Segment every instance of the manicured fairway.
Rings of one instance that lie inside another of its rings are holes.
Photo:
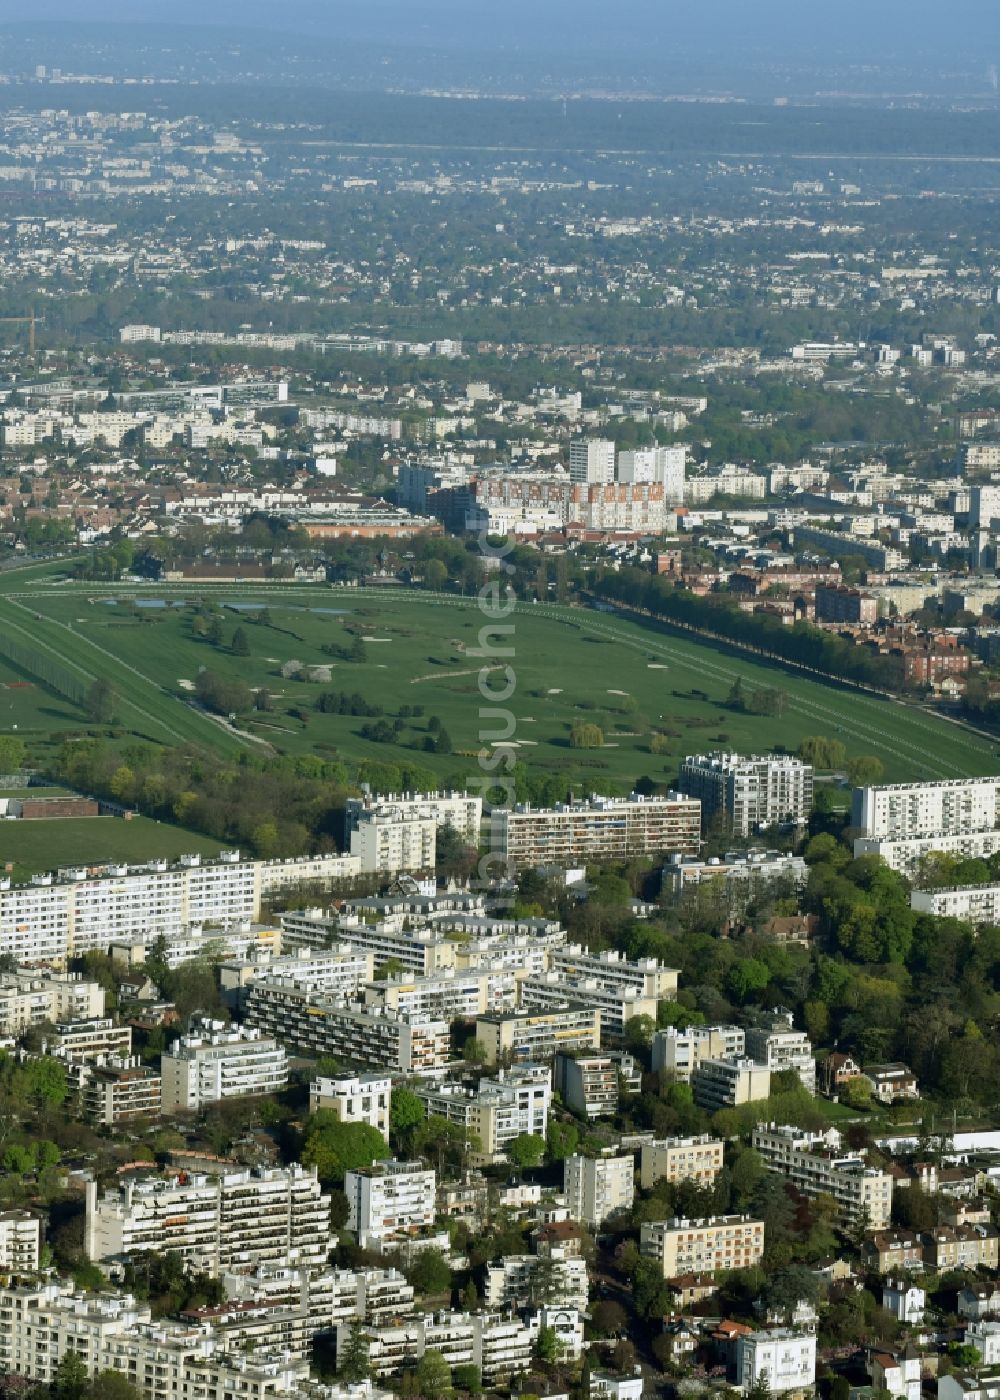
[[[142,588],[22,580],[20,589],[10,576],[0,597],[0,626],[6,611],[82,672],[106,672],[123,698],[123,723],[168,744],[183,738],[230,753],[244,744],[185,701],[201,666],[240,679],[271,694],[272,710],[240,720],[238,724],[281,751],[417,763],[450,781],[476,771],[476,752],[503,731],[495,717],[480,717],[479,669],[484,664],[507,665],[507,657],[484,660],[475,653],[485,619],[473,600],[401,589],[149,585]],[[795,746],[808,733],[841,738],[850,754],[876,754],[892,780],[957,777],[1000,771],[1000,758],[990,740],[915,707],[829,685],[688,637],[678,637],[589,609],[524,604],[512,613],[515,691],[510,701],[518,760],[582,790],[597,782],[629,786],[641,775],[668,781],[684,753],[722,747],[746,751]],[[422,707],[422,714],[406,716],[397,743],[380,743],[359,733],[371,718],[318,712],[315,701],[327,690],[358,692],[392,719],[405,707]],[[787,695],[780,718],[733,713],[724,702],[737,675],[747,687],[779,688]],[[204,597],[222,608],[223,645],[217,647],[192,635],[192,604]],[[596,722],[607,740],[600,750],[571,749],[569,731],[580,722]],[[329,680],[313,682],[281,673],[290,661],[331,667]],[[437,717],[450,736],[452,753],[428,752],[430,717]],[[229,643],[238,624],[249,639],[250,657],[234,656]],[[356,634],[364,638],[364,660],[342,658]],[[650,752],[654,730],[667,752]],[[255,614],[266,606],[269,621],[262,626]]]
[[[184,853],[216,854],[223,847],[218,842],[171,825],[140,817],[128,821],[114,817],[95,817],[24,821],[0,821],[0,865],[15,864],[15,874],[33,873],[76,864],[95,864],[107,861],[143,862],[155,857],[173,859]]]

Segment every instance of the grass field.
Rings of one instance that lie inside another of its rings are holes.
[[[0,627],[8,616],[83,673],[106,673],[121,697],[120,722],[140,733],[174,744],[182,737],[228,754],[247,744],[186,704],[186,688],[204,666],[271,691],[274,711],[239,723],[281,751],[392,761],[405,757],[452,781],[478,771],[474,754],[481,748],[478,636],[484,618],[473,601],[406,590],[152,585],[143,590],[66,583],[19,573],[0,582]],[[1000,759],[991,741],[920,709],[824,683],[708,644],[586,609],[523,605],[512,616],[516,691],[510,701],[519,760],[580,790],[598,782],[628,787],[642,774],[667,782],[685,753],[723,746],[745,751],[795,746],[808,733],[842,739],[850,754],[878,754],[891,780],[958,777],[1000,771]],[[361,738],[362,718],[318,713],[314,701],[326,689],[358,691],[393,717],[401,706],[423,706],[423,717],[406,720],[398,747]],[[748,687],[778,687],[787,695],[781,718],[736,714],[723,703],[736,676]],[[224,646],[216,647],[192,636],[188,602],[208,596],[224,608]],[[580,720],[600,724],[607,744],[592,752],[569,748],[569,731]],[[318,684],[281,677],[282,664],[293,659],[308,665],[332,665],[332,680]],[[322,648],[351,642],[345,623],[366,636],[364,661],[334,661]],[[452,754],[425,752],[429,717],[438,716],[452,739]],[[241,622],[250,642],[250,657],[233,656],[227,643]],[[650,752],[650,730],[660,731],[668,751]],[[253,622],[253,609],[267,606],[271,625]],[[496,734],[500,725],[488,717],[481,727]],[[5,727],[0,688],[0,732]]]
[[[12,863],[18,876],[75,864],[97,864],[106,861],[142,862],[157,857],[173,859],[184,853],[216,854],[223,848],[218,842],[171,825],[140,817],[127,821],[114,817],[0,821],[0,866]]]

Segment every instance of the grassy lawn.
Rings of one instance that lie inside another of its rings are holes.
[[[16,598],[0,596],[0,626],[6,609],[79,669],[106,673],[123,699],[121,721],[134,731],[176,744],[178,735],[231,754],[239,743],[183,702],[200,667],[210,668],[271,692],[274,710],[240,722],[282,751],[418,763],[448,782],[476,773],[482,732],[499,734],[499,720],[480,716],[478,637],[484,617],[471,600],[398,589],[175,587],[154,585],[146,589],[35,582]],[[1000,758],[990,741],[916,708],[824,684],[715,646],[589,610],[525,604],[512,614],[516,691],[505,705],[514,714],[518,760],[580,792],[599,782],[627,788],[642,774],[661,782],[672,780],[684,754],[719,747],[747,751],[794,746],[809,733],[841,738],[850,753],[879,755],[891,781],[957,777],[1000,771]],[[315,699],[326,689],[359,692],[393,718],[402,706],[423,706],[423,716],[406,719],[398,744],[377,743],[360,736],[366,718],[318,713]],[[775,687],[787,696],[782,717],[744,715],[725,708],[726,695],[738,675],[746,688]],[[224,608],[222,647],[194,638],[188,606],[133,607],[137,593],[145,602],[188,603],[208,596]],[[598,724],[606,735],[603,749],[572,750],[569,730],[581,720]],[[332,666],[332,681],[317,684],[280,675],[287,661]],[[366,636],[364,661],[336,660],[322,649],[351,642],[345,623]],[[430,717],[437,715],[453,740],[451,755],[425,751]],[[241,623],[250,643],[250,657],[233,656],[228,641]],[[650,730],[659,729],[667,751],[651,753]],[[268,607],[270,626],[253,622],[253,607]],[[4,727],[0,688],[0,733]]]
[[[14,864],[15,878],[74,864],[98,864],[107,861],[143,862],[156,857],[171,859],[189,851],[214,856],[222,847],[220,843],[169,824],[138,816],[128,821],[113,817],[97,817],[23,821],[0,821],[0,866]]]

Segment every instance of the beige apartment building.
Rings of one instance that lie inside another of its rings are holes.
[[[487,1065],[495,1065],[507,1059],[522,1063],[537,1060],[549,1060],[558,1051],[570,1049],[599,1049],[601,1044],[601,1014],[598,1007],[568,1002],[548,1010],[506,1012],[478,1018],[476,1024],[476,1038],[485,1048]]]
[[[730,1215],[691,1220],[681,1218],[642,1223],[640,1237],[640,1252],[645,1257],[654,1259],[660,1264],[665,1280],[688,1273],[716,1274],[723,1271],[752,1267],[761,1261],[764,1244],[764,1223],[748,1216]]]
[[[658,1181],[665,1179],[671,1183],[692,1180],[704,1185],[712,1185],[723,1165],[724,1143],[707,1135],[690,1137],[670,1138],[642,1144],[640,1159],[640,1186],[647,1191]]]

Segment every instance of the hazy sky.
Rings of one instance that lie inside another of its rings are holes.
[[[277,6],[272,0],[0,0],[0,22],[49,20],[183,23],[255,26],[336,37],[406,43],[483,47],[535,45],[557,54],[560,47],[611,45],[618,48],[662,46],[666,63],[673,48],[703,45],[713,59],[737,55],[742,47],[771,48],[777,55],[832,49],[859,62],[919,52],[980,55],[984,64],[1000,56],[1000,20],[998,0],[953,0],[946,6],[931,0],[712,0],[528,0],[328,0],[289,0]]]

